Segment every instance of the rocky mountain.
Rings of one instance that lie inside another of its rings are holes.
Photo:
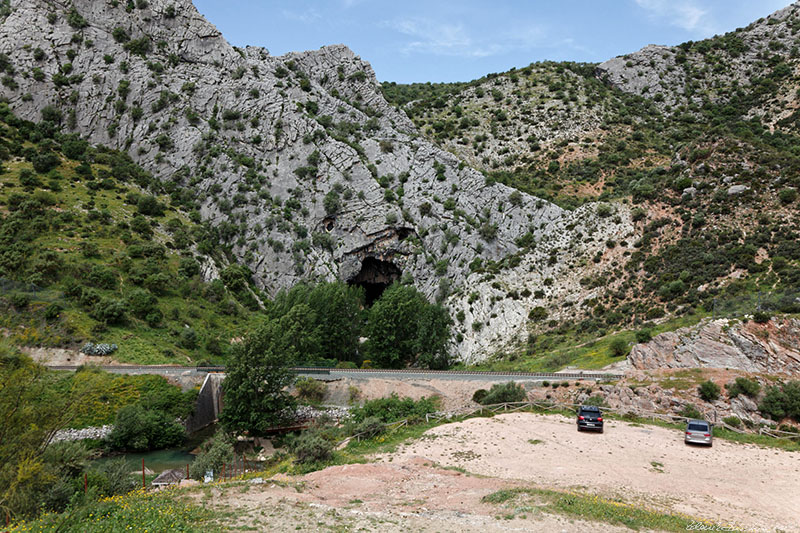
[[[495,353],[544,350],[539,334],[600,333],[702,308],[736,277],[785,291],[797,285],[797,235],[790,222],[796,214],[795,189],[800,161],[790,148],[793,138],[773,135],[761,91],[766,86],[777,99],[793,81],[795,6],[733,34],[652,54],[650,49],[599,65],[542,63],[436,91],[378,83],[369,64],[342,45],[276,57],[263,48],[234,48],[187,0],[109,1],[11,0],[3,4],[0,37],[1,96],[21,118],[44,121],[125,152],[164,183],[173,204],[211,224],[224,246],[214,252],[246,264],[254,273],[254,282],[270,294],[304,279],[340,279],[366,287],[369,301],[394,280],[411,281],[430,298],[445,302],[456,322],[454,353],[464,362],[475,362]],[[644,89],[643,79],[671,78],[667,87]]]
[[[423,139],[406,116],[385,102],[370,65],[342,45],[273,58],[264,48],[235,49],[187,1],[115,2],[20,0],[7,4],[0,40],[5,75],[0,94],[22,118],[50,120],[95,142],[126,150],[136,161],[169,185],[173,203],[198,212],[215,226],[235,257],[252,268],[257,284],[271,293],[303,279],[344,279],[378,292],[392,281],[406,276],[430,297],[444,300],[459,318],[458,353],[465,361],[480,358],[514,337],[523,336],[528,315],[549,294],[562,294],[565,300],[582,297],[577,264],[604,251],[606,240],[623,238],[632,228],[627,208],[605,206],[607,217],[596,216],[597,205],[573,212],[491,181],[451,154]],[[604,265],[589,263],[597,272]]]
[[[794,121],[798,58],[795,33],[800,9],[797,3],[743,29],[706,40],[673,47],[651,47],[598,65],[544,62],[493,74],[466,84],[383,85],[384,94],[433,142],[470,162],[491,179],[572,209],[597,201],[631,205],[633,236],[623,242],[608,241],[610,250],[623,245],[617,268],[583,278],[584,287],[603,287],[594,297],[582,301],[580,318],[530,328],[533,334],[522,354],[525,361],[551,355],[565,364],[570,358],[551,351],[568,337],[574,344],[616,330],[647,328],[680,315],[704,315],[721,306],[728,317],[755,312],[798,312],[800,277],[797,220],[800,162],[793,148],[797,143]],[[762,308],[756,294],[771,294],[774,300]],[[555,298],[545,304],[550,311],[563,303]]]
[[[728,34],[697,42],[687,42],[675,47],[650,45],[637,52],[614,58],[598,65],[596,74],[607,83],[626,92],[652,99],[660,109],[670,114],[678,113],[712,103],[732,106],[731,111],[742,105],[749,107],[746,114],[760,119],[771,127],[793,115],[796,109],[796,85],[793,81],[800,55],[800,11],[796,3]]]

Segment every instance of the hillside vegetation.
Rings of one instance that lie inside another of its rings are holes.
[[[483,171],[487,181],[498,181],[572,209],[591,201],[609,202],[597,210],[598,216],[613,216],[615,205],[629,205],[636,228],[632,236],[606,242],[608,250],[624,248],[620,258],[600,272],[580,279],[584,289],[595,294],[581,301],[574,317],[564,319],[563,307],[574,305],[557,296],[530,310],[528,343],[508,351],[512,359],[525,355],[522,367],[554,369],[569,363],[611,363],[614,354],[606,347],[588,359],[563,343],[575,345],[625,329],[650,330],[658,323],[686,324],[685,317],[722,314],[800,312],[800,235],[797,230],[800,178],[800,141],[790,113],[798,83],[797,32],[800,24],[796,5],[732,33],[674,47],[654,47],[598,65],[542,62],[461,84],[423,85],[383,84],[384,97],[406,113],[429,139]],[[647,91],[640,80],[673,79],[675,83],[663,83]],[[596,263],[604,260],[600,254],[591,259]],[[558,262],[557,249],[550,258]]]
[[[219,252],[214,231],[172,206],[161,184],[122,153],[89,144],[77,136],[60,134],[48,112],[39,125],[14,118],[5,104],[0,104],[0,186],[0,324],[12,342],[21,346],[83,347],[87,342],[108,345],[87,349],[93,355],[100,355],[118,346],[113,356],[120,361],[143,363],[185,363],[193,361],[221,361],[228,350],[230,339],[241,334],[257,320],[259,304],[247,270],[235,264],[221,269],[220,278],[206,283],[201,274],[201,262],[217,269],[212,253],[224,262],[225,254]]]

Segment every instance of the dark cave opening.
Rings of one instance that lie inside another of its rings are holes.
[[[361,271],[347,282],[351,285],[355,285],[363,287],[365,291],[365,304],[368,308],[374,303],[393,282],[400,280],[403,272],[395,264],[390,261],[386,261],[371,257],[367,257],[362,262]]]

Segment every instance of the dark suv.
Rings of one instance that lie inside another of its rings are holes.
[[[595,406],[582,406],[578,409],[577,426],[578,431],[585,429],[597,430],[602,433],[603,431],[603,421],[602,414],[599,408]]]

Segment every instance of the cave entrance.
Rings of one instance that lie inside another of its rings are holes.
[[[368,308],[374,303],[393,282],[400,280],[403,272],[395,264],[390,261],[386,261],[371,257],[367,257],[362,262],[361,271],[347,282],[351,285],[355,285],[363,287],[365,291],[365,304]]]

